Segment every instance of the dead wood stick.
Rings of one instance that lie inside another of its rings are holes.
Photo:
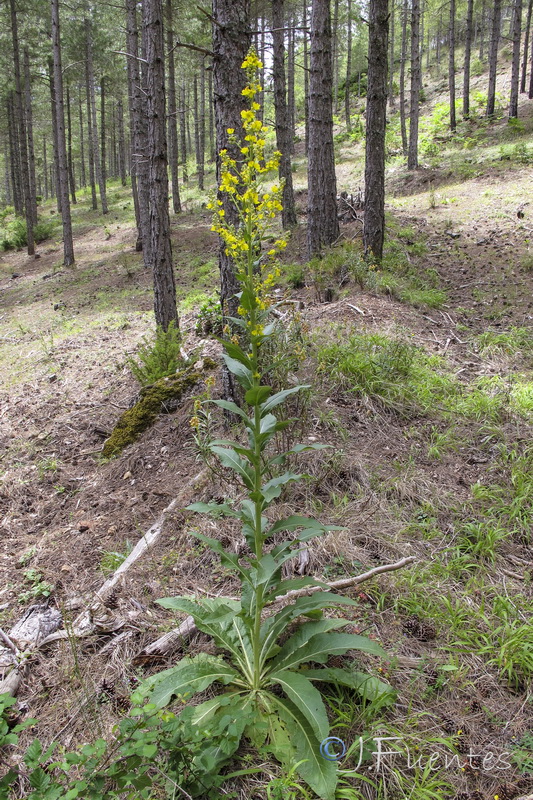
[[[506,568],[500,568],[501,572],[508,577],[518,580],[522,581],[525,580],[525,576],[522,575],[513,571],[505,569]]]
[[[390,564],[384,564],[374,568],[365,573],[347,578],[338,580],[327,584],[328,590],[334,590],[346,588],[369,580],[378,575],[386,572],[395,571],[416,561],[416,556],[405,557],[397,562]],[[303,589],[293,590],[284,595],[276,597],[275,602],[279,602],[324,590],[324,586],[316,586],[304,587]]]
[[[16,656],[20,653],[18,649],[6,633],[0,628],[0,638],[4,643],[8,649],[10,649]]]
[[[179,627],[168,632],[145,648],[135,657],[134,662],[141,662],[151,656],[163,656],[169,652],[186,638],[192,636],[197,630],[193,617],[189,616],[181,623]],[[382,573],[398,570],[417,560],[413,555],[391,564],[384,564],[359,575],[333,582],[326,585],[328,590],[344,588],[362,583]],[[276,597],[275,603],[282,601],[324,590],[324,585],[318,585],[292,591],[284,595]]]

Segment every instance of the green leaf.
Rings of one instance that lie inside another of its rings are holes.
[[[332,655],[341,655],[350,650],[357,650],[385,658],[386,653],[378,643],[364,636],[342,633],[320,633],[314,636],[302,647],[298,642],[298,632],[284,644],[280,652],[273,660],[271,664],[271,669],[293,669],[300,664],[311,661],[324,661]]]
[[[280,496],[282,487],[288,483],[298,481],[302,476],[302,475],[290,472],[287,472],[282,475],[274,478],[269,481],[263,486],[261,488],[261,492],[264,498],[265,503],[269,503],[274,499]]]
[[[326,526],[314,519],[299,515],[292,515],[274,523],[268,531],[266,535],[270,536],[280,531],[289,531],[304,527],[310,529],[314,529],[321,533],[332,529],[341,529],[336,526]]]
[[[210,549],[220,555],[220,559],[223,566],[236,570],[243,580],[247,580],[247,572],[243,569],[239,563],[239,558],[238,554],[226,550],[222,545],[219,540],[208,537],[196,531],[191,531],[190,534],[196,538],[206,543]]]
[[[327,592],[318,592],[310,596],[298,597],[294,603],[285,607],[271,617],[267,618],[261,625],[261,639],[262,643],[261,658],[262,664],[272,654],[276,647],[276,641],[279,635],[284,632],[290,622],[299,616],[337,605],[357,605],[357,601]]]
[[[286,457],[292,454],[299,454],[306,451],[315,450],[320,450],[332,447],[329,445],[315,443],[317,444],[297,444],[288,450],[270,459],[268,463],[273,465],[284,463]]]
[[[249,635],[243,622],[239,617],[241,607],[239,601],[232,601],[227,598],[202,598],[202,602],[195,602],[186,597],[163,598],[157,602],[164,607],[181,611],[192,616],[198,629],[212,637],[216,644],[229,652],[244,675],[250,676],[251,666],[251,655],[252,647]],[[232,608],[234,613],[230,621],[225,618],[215,619],[217,610],[228,607]]]
[[[231,469],[241,476],[248,489],[253,489],[253,484],[252,475],[248,463],[237,454],[235,450],[231,449],[226,449],[218,446],[210,445],[211,451],[215,453],[223,466]]]
[[[240,514],[232,508],[229,504],[225,503],[220,504],[215,502],[210,503],[196,502],[186,507],[186,510],[192,511],[198,513],[204,513],[216,518],[219,517],[226,516],[238,518]]]
[[[246,412],[241,409],[236,403],[229,401],[220,399],[210,401],[217,406],[223,409],[240,416],[242,418],[248,423],[253,424],[253,420],[250,419]]]
[[[234,450],[238,454],[243,456],[254,465],[259,462],[253,450],[244,447],[230,440],[222,439],[217,439],[210,442],[208,446],[212,451],[214,446],[228,447]]]
[[[217,340],[221,342],[227,354],[232,358],[242,363],[245,367],[250,368],[252,367],[251,361],[244,351],[239,346],[234,343],[224,339],[218,338]],[[242,319],[238,321],[242,324]]]
[[[261,415],[265,414],[275,407],[280,404],[289,396],[297,392],[310,388],[310,385],[302,385],[278,392],[272,396],[261,405]]]
[[[247,391],[245,395],[245,402],[251,406],[264,402],[270,395],[272,390],[269,386],[262,385],[260,386],[255,386]]]
[[[336,763],[323,758],[319,749],[319,743],[310,724],[294,703],[287,699],[272,696],[272,702],[286,726],[299,763],[296,770],[316,794],[323,800],[334,800],[338,772]]]
[[[319,741],[327,737],[329,733],[329,723],[325,707],[320,693],[302,673],[298,673],[287,670],[283,670],[269,675],[270,682],[280,685],[286,694],[307,719]]]
[[[239,681],[240,675],[220,657],[203,653],[193,658],[185,657],[177,665],[151,677],[144,682],[144,686],[150,690],[149,701],[159,708],[167,706],[174,694],[184,700],[204,690],[216,681],[225,684]]]
[[[236,377],[238,381],[245,389],[249,389],[253,387],[253,378],[252,371],[239,360],[231,357],[225,352],[223,356],[225,362],[230,372]]]
[[[326,667],[319,669],[303,669],[302,674],[311,681],[319,681],[332,684],[346,686],[355,690],[367,700],[373,701],[379,698],[389,698],[389,702],[393,702],[397,692],[390,685],[383,682],[375,677],[362,672],[349,669],[335,668],[330,668]]]

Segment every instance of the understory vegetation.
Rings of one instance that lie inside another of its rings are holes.
[[[80,243],[75,270],[62,270],[55,235],[59,217],[44,205],[46,243],[31,270],[16,251],[24,228],[7,212],[1,225],[5,251],[0,264],[4,307],[0,316],[2,378],[0,492],[6,537],[0,596],[0,627],[7,630],[34,603],[60,608],[69,637],[34,651],[19,701],[0,695],[0,799],[211,798],[374,800],[511,800],[533,791],[533,571],[531,565],[533,517],[533,359],[530,231],[515,210],[530,189],[523,167],[532,149],[530,117],[522,129],[500,122],[505,142],[477,114],[487,99],[480,97],[470,119],[443,140],[447,107],[439,102],[428,109],[421,128],[427,164],[410,184],[397,156],[397,118],[391,121],[387,237],[381,265],[363,258],[358,220],[344,224],[342,239],[321,258],[306,262],[299,228],[285,246],[279,227],[257,234],[258,214],[279,212],[274,153],[267,152],[268,171],[245,178],[264,191],[240,195],[250,227],[236,232],[206,206],[210,198],[191,186],[184,195],[188,213],[173,219],[181,330],[154,330],[148,274],[132,245],[133,212],[127,189],[111,183],[112,219],[96,215],[82,192],[72,218]],[[163,538],[106,601],[104,626],[87,639],[74,636],[72,619],[103,577],[112,576],[189,480],[193,497],[165,518]],[[132,413],[149,391],[183,368],[195,372],[178,404],[149,408],[150,424],[115,451],[108,444],[120,418]],[[216,233],[242,257],[240,311],[225,332],[217,295]],[[339,138],[344,186],[352,191],[361,173],[361,134]],[[180,638],[171,654],[147,656],[146,647],[160,635],[170,633],[191,614],[197,632]],[[220,368],[206,376],[191,365],[208,355],[235,377],[237,405],[225,399]],[[337,590],[332,584],[411,557],[404,567]],[[278,596],[310,588],[313,592],[279,605]],[[261,237],[267,255],[259,265],[252,258]],[[247,182],[228,160],[224,172]],[[303,181],[302,164],[296,158],[295,185]],[[223,357],[218,337],[229,334]]]

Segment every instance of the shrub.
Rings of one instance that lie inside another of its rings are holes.
[[[152,384],[161,378],[174,374],[183,359],[180,352],[181,339],[179,330],[172,320],[166,332],[160,325],[156,328],[155,338],[145,336],[137,354],[137,360],[131,358],[127,363],[135,377],[143,387]]]

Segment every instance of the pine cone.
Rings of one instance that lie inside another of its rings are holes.
[[[469,794],[469,800],[485,800],[484,795],[479,791],[475,791]]]
[[[436,633],[435,627],[426,622],[422,621],[415,615],[413,615],[404,622],[403,628],[408,634],[421,641],[429,641],[435,639]]]
[[[499,800],[513,800],[517,796],[520,791],[516,785],[508,783],[506,783],[499,786],[494,793],[494,794],[498,796]]]

